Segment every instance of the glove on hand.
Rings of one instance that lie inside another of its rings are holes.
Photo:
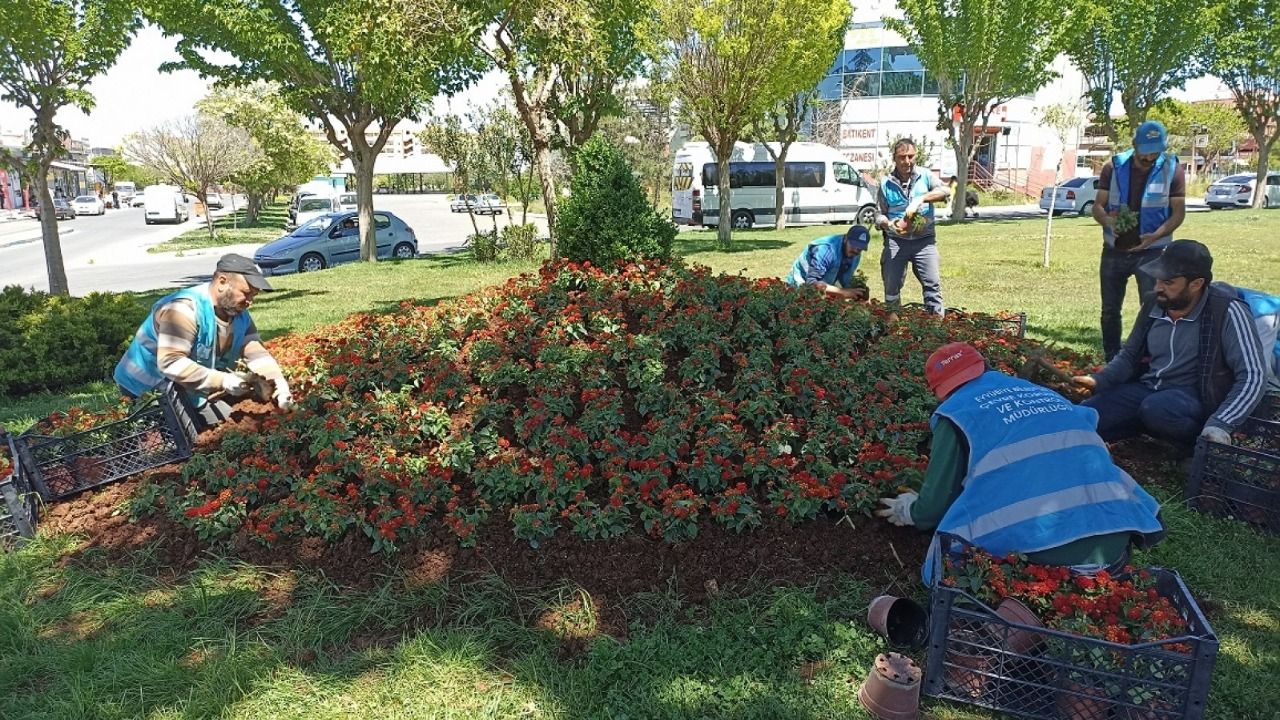
[[[899,526],[914,526],[910,511],[918,496],[916,492],[909,491],[892,498],[882,498],[879,502],[887,507],[876,511],[876,515],[885,519],[892,524]]]
[[[1206,426],[1199,435],[1209,441],[1227,445],[1231,445],[1231,438],[1229,433],[1225,430],[1219,427],[1213,426]]]
[[[293,399],[288,385],[284,378],[281,377],[275,380],[275,390],[273,394],[273,398],[277,406],[282,410],[287,411],[293,409]]]
[[[224,373],[222,380],[222,388],[225,393],[231,396],[236,397],[243,396],[250,392],[251,388],[250,384],[243,378],[237,374],[233,373]]]

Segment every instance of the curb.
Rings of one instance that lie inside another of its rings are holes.
[[[0,241],[0,249],[23,245],[42,241],[43,234],[31,237],[8,241]],[[69,228],[59,232],[59,238],[76,233],[76,228]]]

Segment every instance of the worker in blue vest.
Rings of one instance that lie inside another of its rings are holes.
[[[885,303],[891,312],[890,321],[896,319],[908,265],[921,285],[925,310],[938,315],[944,314],[940,274],[940,261],[937,245],[933,202],[946,202],[951,196],[950,190],[927,169],[916,165],[918,150],[912,138],[900,138],[892,147],[893,171],[881,182],[877,198],[877,212],[875,224],[884,233],[884,248],[881,255],[881,272],[885,290]]]
[[[857,283],[854,274],[869,243],[869,230],[862,225],[854,224],[846,233],[823,236],[811,241],[797,259],[785,281],[795,287],[813,285],[830,296],[863,301],[868,299],[868,288]]]
[[[1105,444],[1096,432],[1097,412],[1072,403],[1050,389],[988,369],[981,353],[966,343],[949,343],[937,349],[926,361],[925,374],[928,387],[941,402],[931,419],[933,436],[929,463],[920,493],[909,492],[881,501],[886,507],[876,513],[896,525],[907,525],[957,536],[999,557],[1012,552],[1027,554],[1033,563],[1068,566],[1084,572],[1118,568],[1127,563],[1131,541],[1146,547],[1164,536],[1158,503],[1112,460]],[[936,553],[931,551],[924,570],[924,582],[932,584],[938,571]]]
[[[1093,218],[1102,226],[1104,245],[1100,264],[1101,320],[1102,343],[1105,359],[1110,361],[1121,349],[1121,314],[1130,276],[1137,278],[1141,301],[1146,302],[1155,291],[1155,278],[1140,268],[1156,258],[1185,218],[1185,176],[1174,154],[1166,154],[1167,130],[1159,121],[1148,121],[1138,125],[1131,149],[1116,156],[1100,170],[1097,194],[1092,209]],[[1137,224],[1125,232],[1116,232],[1122,205],[1139,216]]]

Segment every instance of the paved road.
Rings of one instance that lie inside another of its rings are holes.
[[[231,251],[252,254],[255,244],[177,253],[146,253],[146,249],[199,226],[200,219],[194,217],[184,225],[144,225],[142,208],[128,208],[98,216],[87,216],[60,222],[62,252],[72,294],[79,295],[95,291],[137,291],[190,285],[208,278],[217,255]],[[422,253],[435,253],[460,247],[473,230],[467,213],[450,213],[445,195],[376,195],[374,207],[396,213],[415,229]],[[0,287],[15,284],[47,291],[47,276],[39,225],[30,219],[0,222]],[[477,216],[476,222],[482,230],[493,227],[494,218]],[[546,233],[545,217],[530,217],[542,234]],[[506,215],[495,218],[500,227],[508,222]],[[214,211],[215,218],[230,210]]]

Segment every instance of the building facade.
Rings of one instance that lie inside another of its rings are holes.
[[[890,146],[895,139],[906,136],[913,137],[929,157],[929,166],[946,178],[956,173],[954,151],[946,145],[948,133],[939,129],[938,86],[901,36],[885,27],[882,17],[901,13],[891,0],[873,0],[856,4],[850,30],[846,33],[845,46],[818,87],[821,98],[827,102],[844,103],[839,115],[838,147],[854,165],[865,172],[881,172],[891,167]],[[1053,66],[1059,77],[1031,96],[1013,98],[1000,105],[991,116],[987,130],[974,129],[978,147],[970,177],[1030,191],[1051,183],[1060,159],[1063,177],[1076,176],[1081,127],[1063,141],[1041,123],[1039,110],[1045,106],[1078,100],[1084,91],[1083,77],[1062,57]],[[1087,163],[1079,172],[1088,173]]]

